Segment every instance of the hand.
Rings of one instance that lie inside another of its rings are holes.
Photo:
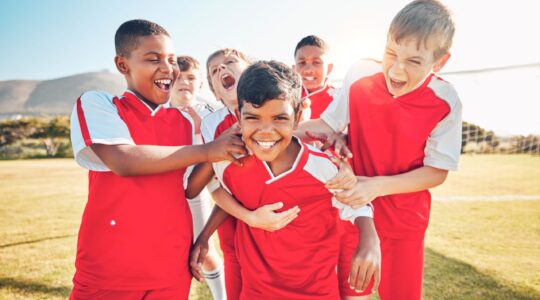
[[[378,238],[374,232],[375,237],[362,237],[356,250],[355,254],[352,259],[349,278],[349,286],[357,291],[364,291],[368,286],[373,275],[374,278],[374,284],[372,290],[373,292],[377,291],[380,282],[381,270],[381,252]]]
[[[209,249],[208,240],[204,238],[198,237],[196,241],[191,248],[189,261],[190,271],[195,279],[200,282],[204,281],[204,277],[203,273],[202,266],[205,260]]]
[[[308,98],[304,98],[301,103],[301,113],[299,121],[300,122],[306,121],[311,119],[311,107],[310,109],[311,104],[311,100]]]
[[[339,164],[339,169],[337,174],[333,178],[326,182],[325,186],[327,189],[340,190],[348,190],[354,187],[358,180],[354,173],[352,169],[346,161],[335,158],[334,157],[333,161]]]
[[[306,135],[310,138],[317,141],[321,142],[322,144],[321,150],[324,151],[334,146],[334,150],[339,158],[343,159],[347,158],[351,158],[353,157],[352,153],[347,146],[347,136],[341,132],[337,133],[328,134],[319,132],[306,131]]]
[[[284,227],[297,217],[300,210],[299,206],[296,206],[285,211],[278,213],[274,211],[283,207],[283,202],[276,202],[278,203],[269,204],[262,206],[251,212],[247,219],[247,224],[251,227],[257,228],[272,232],[280,229]]]
[[[247,150],[244,143],[240,137],[240,130],[238,126],[234,126],[226,130],[214,141],[204,145],[207,152],[207,161],[212,162],[216,162],[226,160],[228,160],[238,165],[242,165],[241,164],[236,157],[239,156],[244,156],[248,154]]]
[[[190,106],[186,106],[188,105],[181,107],[179,107],[180,110],[185,112],[188,113],[193,120],[194,122],[194,130],[195,134],[199,134],[200,132],[200,127],[202,119],[201,118],[195,110]]]
[[[335,198],[339,201],[345,204],[350,206],[354,209],[361,207],[366,205],[372,201],[376,198],[382,195],[380,186],[377,177],[371,177],[357,176],[357,182],[351,189],[342,191],[335,194]]]

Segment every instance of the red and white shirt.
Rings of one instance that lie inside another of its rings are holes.
[[[310,109],[311,112],[310,119],[316,119],[320,118],[321,113],[324,112],[329,105],[332,101],[334,96],[338,90],[331,86],[327,84],[320,89],[312,92],[308,92],[307,89],[303,88],[302,93],[302,99],[306,98],[310,100],[311,104]]]
[[[273,175],[267,163],[251,156],[241,158],[243,166],[239,166],[226,161],[213,164],[215,172],[224,188],[248,209],[253,210],[261,206],[281,201],[284,205],[280,211],[286,210],[298,205],[301,209],[297,218],[280,230],[272,232],[250,227],[242,222],[237,222],[235,242],[236,248],[236,255],[240,264],[243,283],[241,299],[339,299],[339,293],[336,271],[339,249],[339,236],[337,232],[337,220],[338,212],[334,207],[338,207],[340,218],[352,221],[359,216],[373,217],[372,207],[365,207],[355,210],[333,199],[332,192],[324,187],[324,183],[337,174],[337,168],[325,154],[313,147],[301,143],[301,149],[291,169],[277,176]]]
[[[346,75],[343,86],[321,118],[337,132],[348,128],[349,140],[349,147],[353,153],[352,164],[355,174],[363,176],[380,176],[401,174],[423,166],[428,166],[448,170],[457,170],[461,145],[461,103],[452,85],[431,73],[420,86],[406,95],[394,98],[387,89],[381,65],[375,61],[364,60],[355,64]],[[381,236],[399,238],[423,235],[428,224],[431,201],[429,190],[424,191],[380,197],[373,201],[375,215],[374,219],[377,230]]]
[[[192,243],[192,226],[191,215],[184,194],[183,183],[184,169],[159,174],[127,177],[121,177],[110,171],[89,146],[95,144],[120,145],[118,144],[176,146],[191,145],[193,141],[193,125],[188,115],[176,109],[159,106],[153,110],[128,90],[119,98],[103,92],[86,92],[78,99],[71,117],[71,137],[75,158],[78,164],[89,170],[89,193],[80,228],[77,248],[75,282],[95,288],[114,290],[143,290],[189,285],[191,281],[188,265],[189,250]]]

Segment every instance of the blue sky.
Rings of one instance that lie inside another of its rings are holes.
[[[356,59],[364,57],[380,58],[383,49],[388,26],[395,13],[408,2],[399,0],[373,1],[356,0],[346,1],[322,1],[318,0],[272,1],[253,0],[231,1],[159,1],[124,0],[110,1],[103,0],[87,1],[61,0],[48,1],[26,0],[2,0],[0,4],[0,80],[21,79],[50,79],[85,72],[105,69],[114,70],[113,60],[114,52],[113,38],[116,28],[124,21],[135,18],[145,18],[156,22],[163,26],[171,33],[178,53],[192,55],[204,61],[208,54],[221,47],[237,47],[255,58],[267,59],[272,58],[292,64],[292,51],[296,43],[305,35],[316,34],[324,38],[332,47],[336,65],[335,77],[340,77]],[[452,58],[447,66],[446,70],[470,69],[540,61],[540,42],[538,38],[539,21],[537,15],[540,4],[533,0],[518,0],[510,2],[475,0],[446,0],[446,4],[453,10],[457,27]]]
[[[18,79],[52,79],[80,73],[107,69],[116,72],[113,62],[114,52],[114,34],[118,26],[125,21],[136,18],[144,18],[158,23],[167,29],[171,35],[178,54],[192,55],[204,63],[208,55],[219,48],[230,47],[239,49],[256,59],[276,59],[292,65],[294,47],[301,38],[310,34],[320,35],[330,45],[335,66],[333,74],[334,79],[342,78],[348,67],[359,58],[381,58],[390,20],[409,0],[336,0],[332,1],[310,0],[271,1],[255,0],[221,1],[215,0],[186,1],[98,0],[52,0],[48,1],[28,0],[1,0],[0,5],[0,81]],[[532,0],[494,1],[488,0],[443,0],[453,12],[457,29],[452,50],[452,57],[443,71],[468,70],[540,62],[540,17],[540,1]],[[533,71],[515,73],[509,81],[509,73],[464,77],[448,76],[462,96],[465,119],[501,133],[540,133],[540,123],[534,113],[538,111],[540,104],[537,88],[540,83],[540,73]],[[203,97],[210,98],[211,94],[205,86]]]

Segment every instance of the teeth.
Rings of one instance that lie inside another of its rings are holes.
[[[261,148],[268,149],[272,148],[277,142],[278,141],[256,141],[257,143]]]
[[[315,77],[304,77],[304,79],[310,81],[315,80]]]
[[[168,79],[162,79],[154,81],[157,83],[164,84],[171,84],[172,80]]]

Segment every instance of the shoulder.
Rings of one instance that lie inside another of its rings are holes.
[[[367,59],[363,59],[354,63],[349,69],[344,80],[344,86],[347,84],[351,84],[356,81],[365,77],[371,76],[376,74],[382,72],[382,68],[381,63],[375,60]]]
[[[461,105],[458,94],[452,84],[435,75],[434,75],[427,86],[428,88],[432,90],[436,97],[446,102],[449,106],[451,110],[455,110],[457,108]]]
[[[205,142],[208,142],[213,140],[216,131],[218,127],[223,121],[230,113],[226,107],[223,107],[209,114],[202,119],[201,124],[201,133]]]
[[[337,168],[328,155],[315,147],[310,145],[305,145],[305,151],[307,151],[308,158],[306,163],[304,167],[304,170],[314,177],[320,181],[324,183],[330,179],[337,174]]]
[[[80,101],[84,103],[85,104],[91,104],[112,105],[115,97],[111,94],[107,92],[101,91],[86,91],[79,97]]]

